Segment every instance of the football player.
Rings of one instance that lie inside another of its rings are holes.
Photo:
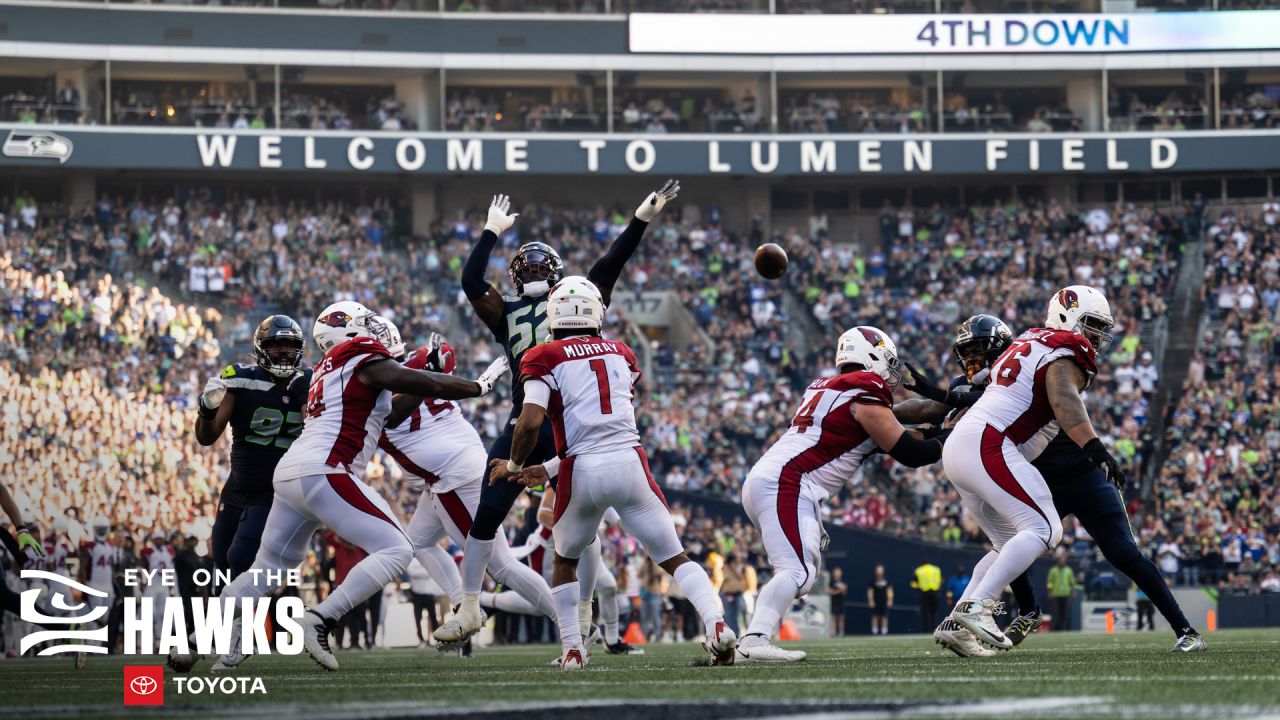
[[[1097,467],[1061,428],[1032,464],[1045,478],[1060,517],[1074,515],[1110,563],[1136,583],[1151,598],[1177,635],[1173,652],[1192,652],[1205,650],[1205,642],[1186,617],[1153,562],[1140,551],[1132,535],[1121,487],[1111,484],[1104,469]],[[895,406],[895,412],[904,423],[941,423],[945,416],[970,406],[985,387],[990,367],[1012,342],[1012,333],[1002,321],[990,315],[975,315],[960,325],[952,351],[965,373],[954,380],[949,391],[932,386],[927,379],[908,364],[914,381],[904,387],[929,399],[908,400]],[[1015,646],[1041,626],[1041,615],[1028,573],[1023,573],[1010,584],[1020,613],[1003,632]],[[995,653],[978,644],[974,635],[947,617],[933,634],[938,643],[962,656],[987,656]]]
[[[324,355],[313,374],[305,411],[307,418],[304,429],[277,464],[273,480],[275,496],[252,568],[275,572],[244,572],[223,591],[227,597],[263,597],[274,590],[284,571],[301,565],[312,535],[322,523],[341,538],[367,552],[326,599],[306,612],[299,622],[308,654],[323,668],[334,672],[339,666],[327,639],[337,620],[401,575],[413,557],[413,546],[385,499],[361,479],[385,427],[395,427],[415,411],[426,397],[451,400],[485,395],[506,369],[505,358],[495,362],[475,382],[406,367],[391,360],[385,344],[390,338],[384,321],[358,302],[342,301],[325,308],[316,321],[311,335]],[[174,653],[169,656],[169,665],[177,671],[190,671],[199,655]],[[244,659],[237,649],[219,661],[231,668]]]
[[[230,425],[232,434],[230,473],[220,495],[210,543],[215,570],[228,571],[233,579],[249,567],[256,555],[273,496],[272,476],[279,461],[302,430],[304,405],[312,371],[301,367],[305,342],[300,325],[286,315],[270,315],[259,324],[253,336],[254,364],[233,363],[208,382],[199,398],[195,432],[197,442],[204,446],[213,445]]]
[[[512,367],[517,369],[525,352],[548,339],[548,292],[563,276],[563,263],[553,247],[535,241],[521,246],[510,264],[509,274],[517,295],[504,297],[483,277],[497,239],[514,224],[516,215],[510,212],[510,199],[502,194],[493,199],[485,229],[463,268],[461,283],[468,300],[505,351]],[[463,602],[453,617],[434,632],[436,640],[457,642],[479,630],[482,620],[478,601],[485,570],[493,555],[494,537],[524,486],[506,482],[484,485],[462,560]],[[636,249],[648,225],[679,192],[679,182],[670,179],[641,203],[629,224],[586,277],[598,287],[606,307],[624,265]],[[509,456],[512,433],[523,402],[523,386],[513,378],[513,404],[510,419],[488,453],[490,460]],[[529,464],[541,464],[556,454],[550,423],[543,426]],[[591,597],[589,588],[584,588],[586,601]]]
[[[1083,450],[1091,465],[1105,467],[1108,480],[1119,487],[1124,481],[1122,469],[1095,433],[1081,394],[1096,372],[1096,354],[1109,345],[1114,324],[1109,304],[1101,292],[1091,287],[1080,285],[1062,289],[1049,300],[1046,327],[1032,329],[1019,336],[992,366],[987,389],[957,423],[943,451],[944,472],[960,494],[965,507],[983,529],[994,548],[976,565],[971,582],[950,617],[986,644],[1005,650],[1014,645],[993,620],[1003,588],[1024,572],[1046,550],[1055,549],[1062,535],[1061,519],[1043,475],[1031,463],[1060,428]]]
[[[16,562],[25,567],[34,562],[40,562],[42,566],[34,569],[44,569],[43,562],[50,557],[35,526],[24,521],[21,510],[9,491],[5,483],[0,479],[0,508],[10,520],[16,530],[16,536],[12,536],[5,530],[0,530],[6,545]],[[0,612],[8,611],[16,615],[20,615],[20,596],[9,587],[4,578],[4,563],[0,563]]]
[[[494,458],[490,480],[496,483],[519,473],[535,452],[546,419],[553,424],[559,466],[553,533],[555,545],[553,592],[563,650],[559,666],[565,671],[585,669],[587,661],[579,617],[581,595],[576,568],[587,547],[598,542],[598,529],[605,512],[612,506],[652,559],[673,577],[705,622],[705,645],[713,664],[733,664],[736,636],[724,621],[722,603],[705,570],[684,553],[665,499],[651,475],[634,418],[633,387],[640,377],[633,351],[624,343],[600,338],[605,305],[600,291],[585,277],[571,277],[561,280],[552,290],[547,310],[553,339],[523,355],[519,373],[524,400],[513,435],[510,459]]]
[[[385,429],[379,444],[410,476],[421,482],[426,490],[406,528],[418,561],[448,594],[455,609],[461,601],[461,578],[452,556],[437,544],[444,537],[463,548],[478,505],[485,472],[486,452],[482,440],[456,403],[428,398],[397,427]],[[555,621],[555,611],[547,583],[534,571],[514,558],[503,533],[495,537],[494,550],[487,570],[497,583],[511,588],[526,601],[520,602],[506,592],[484,599],[505,611],[544,615]],[[397,327],[386,320],[392,357],[410,368],[453,375],[456,365],[454,349],[434,333],[428,345],[409,354]],[[442,650],[453,645],[442,643]]]
[[[820,510],[823,501],[838,492],[857,471],[866,456],[880,449],[910,468],[936,463],[943,448],[940,439],[923,439],[902,427],[892,412],[892,389],[902,381],[895,343],[881,329],[861,325],[844,332],[839,339],[835,358],[836,376],[816,379],[809,385],[787,431],[750,469],[742,493],[744,509],[760,533],[774,574],[756,598],[756,611],[737,650],[738,662],[792,662],[805,660],[805,652],[781,649],[769,642],[781,625],[782,617],[795,599],[809,592],[819,573],[824,540]]]

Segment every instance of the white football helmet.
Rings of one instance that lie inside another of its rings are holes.
[[[582,276],[570,276],[562,279],[553,287],[550,293],[547,310],[549,328],[553,331],[559,329],[585,329],[599,331],[602,327],[604,312],[604,305],[601,293],[594,283]]]
[[[330,305],[319,315],[313,327],[313,338],[321,351],[326,353],[336,346],[353,338],[362,337],[374,338],[375,334],[369,324],[370,319],[375,317],[374,313],[362,304],[354,301],[340,301]]]
[[[1084,285],[1073,285],[1056,292],[1049,302],[1045,326],[1049,328],[1074,332],[1082,335],[1091,342],[1098,353],[1103,353],[1114,337],[1108,332],[1115,324],[1109,304],[1103,293],[1092,287]]]
[[[376,315],[371,322],[382,325],[380,332],[385,335],[384,345],[392,357],[398,361],[403,361],[407,351],[406,345],[398,328],[393,322],[384,316]],[[374,329],[375,336],[379,334],[379,329]]]
[[[847,331],[839,338],[835,360],[835,365],[837,369],[847,364],[856,363],[863,366],[865,370],[876,373],[891,387],[896,387],[902,380],[901,363],[896,354],[896,345],[888,335],[877,328],[869,326],[858,326]]]

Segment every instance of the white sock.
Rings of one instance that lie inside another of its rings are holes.
[[[567,651],[582,646],[582,638],[580,628],[578,624],[578,596],[579,590],[578,583],[574,581],[554,588],[551,592],[557,616],[563,648]]]
[[[481,540],[468,536],[465,542],[463,559],[461,565],[461,571],[462,593],[469,595],[478,595],[483,587],[484,575],[492,557],[494,543],[494,539]]]
[[[415,550],[415,557],[436,583],[446,592],[450,599],[451,605],[456,606],[462,601],[462,586],[460,574],[457,565],[449,553],[438,545],[432,545],[428,547]]]
[[[479,599],[481,606],[506,612],[527,615],[539,615],[544,614],[535,606],[514,590],[510,590],[499,593],[482,592]]]
[[[406,539],[401,553],[394,548],[374,552],[358,562],[349,572],[343,582],[337,586],[329,596],[314,608],[321,617],[336,620],[341,618],[354,607],[379,592],[388,584],[400,577],[412,556],[410,547]]]
[[[759,634],[768,639],[773,637],[780,627],[782,618],[795,599],[799,589],[793,577],[788,573],[776,573],[761,590],[756,602],[756,608],[747,630],[747,635]]]
[[[957,603],[970,599],[975,593],[977,589],[991,568],[992,565],[999,556],[998,552],[992,550],[985,554],[976,564],[971,574],[970,580]]]
[[[709,631],[714,628],[715,623],[723,620],[723,604],[704,569],[693,561],[680,565],[673,574],[673,578],[693,605]]]
[[[578,607],[578,615],[579,625],[584,638],[589,637],[592,624],[592,600],[579,600]]]
[[[531,568],[515,560],[503,538],[499,545],[491,546],[492,555],[489,571],[496,581],[507,586],[521,595],[540,613],[554,620],[557,620],[557,608],[553,602],[550,590],[545,579]]]
[[[1020,531],[1004,544],[996,559],[992,564],[973,594],[970,600],[998,599],[1006,586],[1029,568],[1039,556],[1045,552],[1046,546],[1040,534],[1030,530]]]
[[[577,574],[580,591],[579,601],[590,601],[593,597],[596,589],[600,565],[602,561],[601,554],[601,544],[598,539],[588,545],[580,557],[577,567]]]
[[[601,620],[604,628],[604,637],[607,644],[613,645],[619,643],[619,608],[617,602],[616,584],[598,584],[597,589],[599,596],[599,600]]]

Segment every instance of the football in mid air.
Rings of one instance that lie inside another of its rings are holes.
[[[786,272],[788,265],[788,259],[786,253],[779,245],[772,243],[767,243],[758,247],[754,256],[754,263],[758,273],[764,278],[772,280],[780,278]]]

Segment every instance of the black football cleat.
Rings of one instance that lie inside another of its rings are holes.
[[[1038,606],[1031,612],[1017,616],[1004,631],[1005,636],[1011,640],[1014,646],[1018,645],[1028,636],[1038,631],[1042,623],[1042,612]]]
[[[620,640],[620,641],[611,645],[607,644],[605,646],[608,654],[625,655],[641,655],[645,654],[645,650],[628,644]]]

